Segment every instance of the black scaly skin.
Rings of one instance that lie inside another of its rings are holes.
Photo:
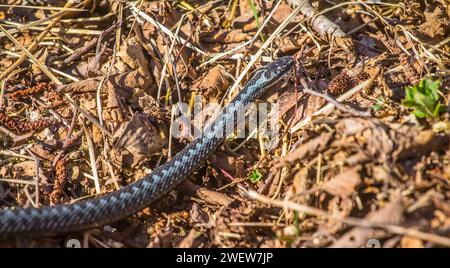
[[[264,92],[266,88],[277,81],[291,69],[294,64],[294,58],[289,56],[280,58],[268,65],[258,70],[241,91],[225,109],[225,112],[218,116],[211,125],[210,131],[206,132],[177,154],[169,161],[155,169],[152,173],[137,181],[117,191],[106,194],[100,197],[69,204],[60,205],[37,208],[20,208],[0,210],[0,237],[23,234],[32,235],[42,235],[77,231],[102,226],[131,215],[141,210],[170,191],[178,184],[188,177],[191,173],[198,169],[223,141],[225,137],[222,135],[226,125],[233,124],[236,110],[231,107],[240,106],[244,107],[253,101]]]

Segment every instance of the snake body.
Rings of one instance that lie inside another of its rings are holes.
[[[23,235],[43,235],[70,232],[99,227],[129,216],[143,209],[167,193],[201,166],[206,160],[221,144],[225,140],[224,130],[226,125],[235,124],[235,117],[236,111],[233,107],[240,106],[244,107],[255,100],[259,96],[272,84],[277,81],[291,69],[294,64],[294,57],[287,56],[277,59],[268,65],[257,70],[253,76],[239,93],[225,108],[223,113],[217,116],[210,126],[210,130],[195,140],[164,164],[157,167],[152,173],[137,181],[114,192],[109,193],[99,197],[85,200],[71,204],[67,204],[37,208],[17,208],[0,210],[0,236]]]

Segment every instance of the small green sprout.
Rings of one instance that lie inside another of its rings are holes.
[[[263,177],[261,171],[260,173],[259,169],[253,169],[251,173],[248,178],[249,178],[249,180],[253,183],[258,183],[262,178]]]
[[[406,107],[413,108],[412,114],[419,118],[427,118],[438,119],[441,112],[445,111],[445,107],[439,101],[440,97],[439,93],[440,81],[438,80],[434,81],[430,79],[423,79],[418,85],[410,86],[405,86],[405,91],[406,95],[404,101],[401,103]]]
[[[382,97],[379,97],[376,101],[376,102],[372,107],[372,108],[374,111],[378,111],[381,110],[384,105],[385,101],[386,100]]]

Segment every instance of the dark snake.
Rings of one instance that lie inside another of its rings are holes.
[[[13,208],[0,210],[0,237],[15,235],[44,235],[70,232],[99,227],[127,217],[143,209],[166,194],[200,167],[207,159],[223,142],[226,137],[223,132],[226,125],[235,124],[237,110],[233,107],[244,107],[253,102],[271,85],[277,81],[290,71],[294,64],[294,58],[290,56],[282,57],[259,69],[255,73],[233,100],[225,107],[223,112],[214,119],[210,126],[210,131],[206,132],[187,146],[166,163],[157,167],[152,173],[137,181],[118,190],[96,198],[88,199],[74,203],[36,208]]]

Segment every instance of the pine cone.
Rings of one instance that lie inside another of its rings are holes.
[[[359,73],[352,78],[353,80],[354,85],[360,84],[361,83],[370,78],[370,75],[364,72],[361,72]]]
[[[353,84],[354,86],[353,80],[348,74],[344,73],[340,73],[340,74],[334,77],[331,81],[328,86],[328,93],[335,96],[340,95],[349,89],[353,87]]]

